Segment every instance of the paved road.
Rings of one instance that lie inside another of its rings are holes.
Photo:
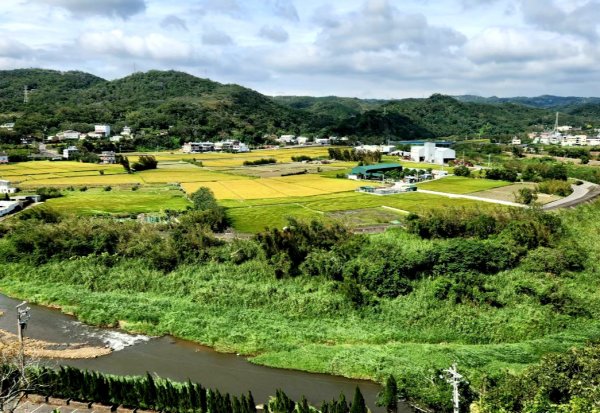
[[[485,202],[523,208],[527,206],[526,205],[508,201],[479,197],[471,195],[461,194],[454,194],[442,192],[426,190],[419,188],[418,191],[420,193],[430,194],[448,197],[449,198],[455,198],[468,199],[472,200]]]
[[[547,204],[543,206],[543,210],[552,210],[562,208],[567,208],[574,207],[580,204],[588,202],[600,196],[600,185],[598,185],[585,181],[582,185],[572,185],[573,190],[572,194],[564,198]]]

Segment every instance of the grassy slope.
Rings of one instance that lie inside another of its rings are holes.
[[[455,304],[434,298],[429,278],[417,282],[413,293],[393,300],[383,299],[378,306],[356,310],[349,306],[333,282],[319,278],[300,278],[277,280],[259,260],[236,266],[212,263],[204,266],[181,268],[167,277],[131,261],[107,268],[89,258],[45,265],[36,268],[21,264],[4,265],[0,286],[3,292],[42,303],[59,305],[87,322],[109,325],[120,321],[123,327],[155,334],[168,333],[214,346],[218,349],[255,355],[252,361],[266,365],[379,379],[389,372],[425,379],[432,367],[444,367],[453,361],[459,362],[474,382],[483,373],[505,368],[520,369],[550,351],[558,351],[600,337],[600,293],[599,260],[600,224],[596,218],[600,207],[599,203],[566,212],[567,222],[578,242],[590,255],[584,272],[555,276],[518,269],[487,277],[488,286],[496,289],[505,307],[497,308],[485,305]],[[584,305],[591,315],[571,317],[516,291],[518,284],[526,284],[540,291],[554,286]],[[376,236],[377,242],[404,247],[424,242],[400,233],[388,233]]]

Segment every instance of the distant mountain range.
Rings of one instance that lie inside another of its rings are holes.
[[[132,127],[140,140],[136,145],[140,147],[176,147],[186,140],[212,140],[227,137],[239,138],[251,143],[263,142],[265,134],[348,135],[366,142],[382,142],[388,139],[414,139],[448,137],[460,138],[481,136],[503,138],[553,123],[555,110],[563,112],[562,121],[574,125],[600,125],[600,98],[542,96],[534,98],[484,98],[473,96],[450,97],[437,94],[425,99],[378,100],[337,97],[282,96],[270,97],[239,85],[223,84],[176,71],[149,71],[110,81],[82,72],[62,72],[40,69],[0,70],[0,124],[15,121],[15,133],[10,134],[0,129],[0,143],[24,135],[46,135],[69,129],[84,131],[91,129],[95,123],[109,123],[117,132],[124,124]],[[29,102],[24,104],[24,87],[28,88]]]
[[[491,104],[511,103],[534,107],[549,109],[561,109],[590,104],[600,104],[600,98],[596,97],[577,97],[573,96],[565,97],[550,95],[543,95],[535,97],[514,97],[500,98],[495,96],[489,97],[483,97],[471,95],[452,96],[462,102],[467,102]]]

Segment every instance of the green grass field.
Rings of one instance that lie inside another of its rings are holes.
[[[511,185],[511,182],[482,179],[478,179],[454,176],[450,176],[438,180],[421,183],[417,185],[420,188],[428,190],[435,191],[458,194],[466,194]]]
[[[376,216],[371,220],[366,219],[373,212],[368,209],[387,207],[397,210],[416,213],[430,209],[454,207],[464,207],[495,208],[499,207],[492,204],[486,204],[464,199],[453,199],[435,195],[417,193],[409,193],[385,196],[378,196],[353,192],[345,192],[334,194],[306,197],[298,197],[279,199],[262,199],[243,201],[228,200],[220,202],[227,208],[228,215],[232,218],[235,228],[242,232],[260,232],[266,227],[284,227],[289,216],[304,218],[318,218],[336,216],[335,212],[361,210],[365,218],[362,225],[370,225],[380,223]]]
[[[61,211],[70,212],[80,215],[129,214],[159,212],[167,209],[174,210],[184,210],[190,203],[180,190],[167,187],[140,187],[136,192],[129,189],[114,189],[107,191],[101,188],[92,188],[84,192],[77,191],[65,191],[63,197],[48,200],[47,204],[51,207]]]

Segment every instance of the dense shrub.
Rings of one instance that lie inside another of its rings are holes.
[[[454,175],[458,176],[469,177],[471,174],[471,172],[469,168],[463,165],[459,165],[454,168]]]
[[[156,169],[158,164],[158,162],[154,156],[150,155],[141,155],[138,160],[138,161],[131,164],[130,169],[137,172],[145,170]]]
[[[44,201],[48,199],[62,197],[63,195],[60,189],[52,187],[41,187],[36,190],[36,191],[38,195],[40,195],[42,201]]]
[[[278,161],[274,158],[263,158],[256,160],[252,161],[248,160],[244,161],[243,164],[245,166],[254,166],[272,164],[276,164],[277,162]]]
[[[498,180],[502,180],[512,182],[516,182],[518,175],[516,171],[509,169],[505,169],[496,168],[492,169],[486,169],[485,174],[486,179]]]
[[[486,390],[481,392],[480,409],[482,413],[510,412],[519,413],[532,413],[543,412],[556,413],[563,412],[584,413],[597,411],[598,402],[600,395],[600,347],[597,343],[581,348],[574,348],[562,354],[551,354],[544,356],[539,364],[529,367],[518,376],[507,372],[502,373],[495,377],[488,377],[482,387]]]
[[[549,180],[539,183],[536,188],[537,191],[543,193],[552,195],[556,195],[560,196],[565,197],[571,194],[573,190],[571,186],[568,182],[560,180],[556,180],[552,179],[554,180]]]

